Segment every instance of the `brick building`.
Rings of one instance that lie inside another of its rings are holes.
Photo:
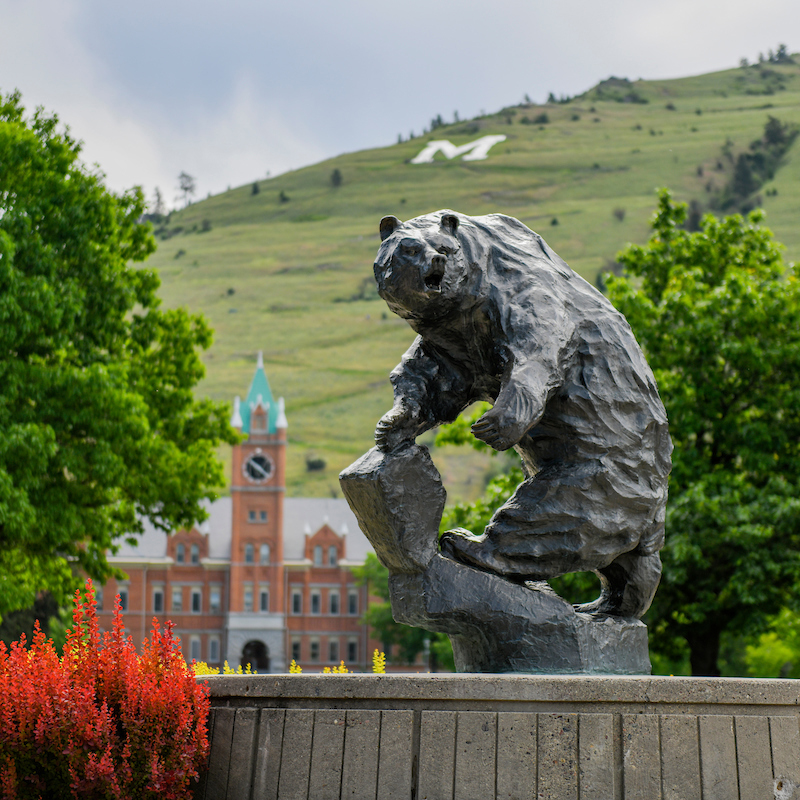
[[[260,355],[249,393],[243,403],[236,398],[232,424],[248,436],[245,442],[233,447],[231,495],[209,504],[209,519],[192,529],[167,535],[147,524],[135,547],[126,544],[108,560],[127,574],[127,581],[110,580],[99,594],[100,623],[104,629],[110,629],[114,595],[121,593],[126,629],[138,643],[149,633],[152,618],[173,621],[185,658],[205,661],[214,667],[226,660],[233,666],[250,663],[260,672],[286,672],[292,658],[311,671],[344,661],[353,669],[367,669],[375,643],[361,619],[366,607],[366,590],[356,584],[352,567],[361,565],[371,549],[345,499],[285,498],[286,419],[283,399],[274,401]]]

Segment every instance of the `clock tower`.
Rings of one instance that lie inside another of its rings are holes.
[[[231,424],[248,438],[233,448],[231,492],[232,498],[232,518],[227,637],[227,658],[233,666],[237,665],[243,652],[249,652],[254,667],[259,666],[259,672],[287,670],[283,631],[285,627],[283,551],[283,505],[285,489],[285,457],[287,424],[283,398],[274,400],[264,369],[262,353],[259,353],[256,370],[245,401],[236,396]]]

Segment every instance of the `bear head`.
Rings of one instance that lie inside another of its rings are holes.
[[[466,274],[466,266],[458,236],[459,218],[454,212],[441,211],[404,222],[393,216],[384,217],[380,224],[381,245],[373,265],[379,293],[392,311],[410,322],[439,318],[459,304],[461,285]]]

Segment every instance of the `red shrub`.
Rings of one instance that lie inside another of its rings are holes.
[[[157,799],[178,800],[191,797],[190,780],[195,779],[208,754],[207,723],[209,702],[207,686],[197,683],[193,672],[186,664],[172,634],[172,622],[161,632],[155,618],[151,635],[138,655],[130,637],[125,637],[119,595],[116,600],[113,631],[99,635],[92,581],[87,581],[85,600],[76,592],[72,627],[68,635],[62,659],[36,624],[32,645],[27,650],[24,635],[8,649],[0,641],[0,799],[9,800],[87,798],[100,800]]]

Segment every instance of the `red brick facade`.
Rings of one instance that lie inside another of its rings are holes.
[[[191,530],[167,535],[148,526],[136,547],[125,545],[110,560],[129,576],[126,581],[109,580],[100,597],[101,625],[109,629],[115,593],[122,593],[126,629],[138,643],[148,634],[154,616],[162,625],[172,619],[187,661],[194,659],[218,666],[226,659],[232,667],[250,662],[260,672],[286,672],[292,657],[308,672],[345,662],[353,670],[369,669],[375,643],[361,620],[366,607],[365,589],[357,585],[352,568],[362,563],[369,547],[344,500],[285,498],[286,423],[282,401],[274,402],[260,361],[241,415],[238,400],[232,423],[247,434],[247,440],[233,448],[231,495],[209,505],[210,519]]]

